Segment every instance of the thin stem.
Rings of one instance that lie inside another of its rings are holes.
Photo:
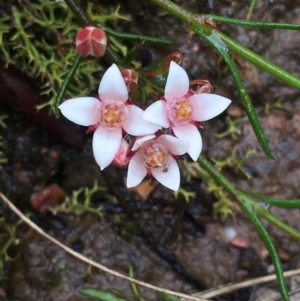
[[[241,99],[249,120],[251,124],[257,138],[262,148],[266,154],[269,158],[274,159],[274,157],[269,147],[267,140],[260,122],[256,113],[253,106],[243,81],[236,67],[230,57],[227,51],[222,47],[217,47],[219,46],[214,44],[218,43],[214,40],[208,39],[206,35],[202,37],[208,42],[215,47],[226,63],[234,79],[240,95]]]
[[[265,22],[253,21],[235,18],[231,18],[227,17],[214,15],[210,14],[205,14],[201,16],[207,19],[225,24],[237,25],[242,26],[246,26],[254,28],[271,29],[294,30],[300,30],[300,24],[280,23]]]
[[[286,200],[281,199],[267,196],[252,192],[239,189],[239,191],[247,195],[257,199],[262,202],[266,203],[272,206],[275,206],[280,208],[291,209],[299,209],[300,207],[300,199]]]
[[[92,24],[91,20],[89,19],[85,13],[81,8],[81,7],[77,5],[76,1],[72,0],[64,0],[67,5],[74,14],[81,24],[84,27]]]
[[[300,90],[300,79],[296,77],[248,49],[218,30],[213,28],[210,26],[205,24],[205,21],[207,21],[206,15],[199,15],[193,14],[185,10],[181,7],[175,4],[168,0],[149,0],[151,1],[186,23],[192,30],[196,32],[202,37],[209,38],[213,34],[214,36],[218,36],[220,40],[229,50],[234,52],[243,57],[247,60],[290,86]]]
[[[282,265],[274,244],[269,234],[256,215],[253,213],[251,205],[242,199],[238,199],[241,207],[253,224],[259,234],[265,245],[271,258],[275,271],[277,278],[278,286],[282,297],[284,301],[290,301],[285,279],[283,274],[283,270]]]
[[[110,61],[118,65],[119,65],[119,63],[123,60],[120,57],[113,49],[109,44],[106,49],[105,55],[108,59]]]
[[[69,85],[73,78],[75,73],[79,66],[81,60],[81,56],[79,55],[77,55],[73,64],[63,83],[58,92],[54,105],[56,113],[58,113],[58,107],[62,102]]]
[[[188,19],[192,16],[189,12],[185,10],[180,6],[168,0],[149,0],[159,6],[163,9],[179,19],[187,23]]]
[[[257,0],[251,0],[250,6],[246,17],[246,20],[249,20],[250,19],[254,8],[256,4]]]
[[[32,229],[33,229],[46,239],[62,249],[63,250],[70,255],[83,262],[89,265],[109,274],[117,277],[137,284],[138,285],[151,289],[155,291],[162,292],[189,300],[202,301],[210,301],[205,299],[191,296],[178,292],[176,292],[158,287],[130,277],[108,268],[107,267],[88,258],[68,247],[51,236],[46,233],[39,227],[27,217],[11,202],[0,192],[0,199],[2,199],[5,204],[7,204],[10,209],[16,214]]]
[[[300,90],[300,79],[294,76],[288,72],[282,69],[276,65],[258,55],[229,37],[222,32],[218,31],[219,36],[222,40],[230,50],[234,52],[243,57],[250,62],[259,67],[263,70],[274,76],[274,77],[279,79],[290,86]]]
[[[202,156],[199,156],[198,162],[203,169],[221,186],[230,194],[237,200],[240,206],[251,221],[255,227],[260,236],[264,243],[269,253],[272,260],[277,278],[279,289],[284,300],[285,301],[290,301],[284,277],[281,263],[275,247],[267,231],[263,226],[257,216],[253,213],[253,209],[252,205],[245,199],[240,196],[237,192],[233,184],[226,178],[208,161]]]
[[[152,43],[169,44],[171,43],[171,41],[166,39],[153,37],[146,36],[142,35],[138,35],[127,33],[120,32],[112,29],[105,25],[101,24],[97,24],[98,27],[102,29],[107,33],[112,36],[119,38],[127,39],[131,40],[144,41],[144,40]]]
[[[299,241],[300,239],[300,232],[285,223],[275,216],[251,199],[245,194],[241,192],[241,198],[247,202],[252,205],[258,215],[269,222],[276,227],[286,233],[291,237]]]

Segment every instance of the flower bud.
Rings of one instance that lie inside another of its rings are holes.
[[[138,76],[137,72],[131,69],[125,69],[121,70],[121,73],[126,85],[128,92],[133,92],[137,89],[138,85],[139,76]]]
[[[100,57],[104,55],[106,50],[107,42],[107,38],[105,33],[102,29],[92,26],[87,26],[79,31],[77,34],[75,41],[75,46],[78,53],[83,57]]]
[[[184,54],[179,52],[174,52],[165,57],[162,61],[161,66],[162,69],[167,72],[169,69],[169,68],[171,61],[173,61],[178,64],[181,65],[183,58]]]
[[[190,87],[194,92],[195,94],[204,93],[208,93],[212,92],[213,88],[211,84],[208,80],[200,79],[195,79],[197,80],[192,80],[190,83]]]
[[[130,144],[125,140],[127,139],[122,139],[122,141],[119,149],[112,163],[115,166],[121,168],[126,168],[130,160],[130,157],[128,156],[130,149]]]

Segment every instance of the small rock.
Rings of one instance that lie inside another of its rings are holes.
[[[66,192],[56,184],[52,184],[33,194],[32,195],[30,199],[30,202],[33,207],[41,213],[43,214],[47,211],[49,207],[53,206],[63,201],[66,196]]]

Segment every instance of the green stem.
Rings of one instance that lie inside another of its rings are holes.
[[[207,160],[201,155],[198,160],[199,165],[213,178],[215,182],[219,184],[225,191],[231,195],[237,196],[235,189],[235,187],[232,183],[231,181],[230,181],[224,176]]]
[[[252,205],[258,215],[269,222],[273,225],[287,234],[294,239],[299,241],[300,239],[300,232],[290,226],[279,219],[268,211],[264,209],[261,205],[258,204],[247,196],[246,194],[242,193],[240,194],[241,198],[247,202]]]
[[[192,16],[193,15],[189,12],[185,10],[180,6],[168,0],[149,0],[154,3],[163,9],[179,19],[185,22],[186,23],[188,23],[188,21]]]
[[[181,7],[168,0],[149,0],[164,9],[168,12],[186,23],[193,31],[197,33],[204,38],[209,39],[209,36],[213,34],[219,38],[228,48],[230,50],[245,58],[247,60],[275,77],[279,79],[290,86],[300,90],[300,79],[296,77],[272,63],[253,52],[240,44],[226,35],[214,28],[210,26],[205,24],[206,19],[205,15],[201,15],[193,14],[185,10]]]
[[[269,234],[260,221],[257,216],[253,213],[251,205],[240,198],[239,201],[241,207],[253,224],[259,234],[265,245],[271,258],[272,262],[274,266],[275,272],[277,279],[279,290],[284,301],[290,301],[289,295],[286,284],[285,278],[284,278],[282,265],[279,257],[273,242]]]
[[[226,24],[237,25],[242,26],[246,26],[254,28],[271,29],[294,30],[300,30],[300,24],[280,23],[274,23],[270,22],[270,23],[266,22],[252,21],[242,19],[232,18],[220,16],[209,14],[205,14],[201,17],[214,21]]]
[[[87,17],[85,13],[81,8],[81,7],[77,5],[76,1],[72,0],[64,0],[67,5],[73,13],[79,22],[81,23],[82,27],[84,27],[92,24],[92,21]]]
[[[205,36],[204,37],[206,41],[215,46],[216,49],[222,57],[226,63],[229,68],[239,92],[242,102],[250,122],[257,138],[262,148],[266,154],[269,158],[274,159],[274,157],[269,147],[267,140],[260,122],[256,113],[253,106],[242,79],[236,67],[232,61],[229,54],[222,47],[218,47],[214,44],[215,42]]]
[[[252,14],[254,8],[256,4],[257,0],[251,0],[250,6],[246,17],[246,20],[249,20]]]
[[[275,247],[267,231],[263,226],[259,219],[253,212],[253,204],[249,202],[238,194],[233,184],[226,178],[207,160],[203,156],[199,156],[198,162],[200,165],[214,180],[218,184],[238,201],[240,206],[251,221],[255,227],[260,236],[264,243],[269,253],[272,260],[274,266],[279,288],[281,295],[285,301],[290,301],[284,277],[281,263]],[[269,212],[264,213],[265,216],[270,215]],[[275,219],[271,220],[277,222]]]
[[[138,35],[134,34],[120,32],[112,29],[105,25],[101,24],[97,24],[98,27],[102,29],[107,33],[112,36],[119,38],[127,39],[131,40],[144,41],[144,40],[152,43],[169,44],[171,43],[171,41],[166,39],[160,38],[151,37],[142,35]]]
[[[280,208],[291,209],[299,209],[300,207],[300,199],[289,200],[285,200],[262,195],[260,194],[247,191],[238,189],[240,190],[239,191],[247,195],[257,199],[272,206],[275,206]]]
[[[69,85],[73,78],[75,73],[78,68],[81,61],[81,56],[79,55],[77,55],[73,64],[71,67],[71,68],[58,92],[54,105],[56,113],[58,114],[58,107],[62,102]]]
[[[218,31],[219,36],[222,40],[230,50],[236,53],[268,73],[279,79],[290,86],[300,90],[300,79],[294,76],[288,72],[284,70],[255,53],[238,43],[234,40],[222,33],[222,32]]]
[[[118,65],[122,60],[118,54],[114,51],[110,45],[108,45],[106,49],[105,55],[108,59],[109,61],[114,63]]]

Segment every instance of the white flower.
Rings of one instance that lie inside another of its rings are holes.
[[[136,139],[131,151],[136,151],[129,163],[128,169],[127,184],[128,188],[138,185],[144,178],[147,174],[154,177],[158,181],[165,186],[175,191],[178,190],[180,183],[180,174],[178,166],[173,156],[182,155],[188,150],[189,144],[175,137],[168,135],[162,135],[158,137],[154,135],[149,135]]]
[[[161,127],[141,119],[141,115],[143,114],[143,110],[136,106],[127,104],[128,96],[128,92],[123,78],[117,66],[114,63],[105,73],[100,83],[98,91],[99,95],[99,99],[92,97],[82,97],[70,99],[61,104],[59,108],[64,116],[75,123],[84,126],[92,126],[93,129],[96,129],[93,138],[93,151],[96,162],[102,170],[108,166],[112,162],[120,147],[122,139],[122,129],[129,134],[135,136],[152,134],[161,128]]]
[[[187,74],[184,69],[171,60],[170,67],[165,89],[164,100],[159,100],[155,102],[147,108],[142,116],[144,120],[154,123],[165,128],[171,128],[175,136],[184,141],[188,142],[190,146],[187,152],[195,162],[198,158],[202,149],[202,139],[198,129],[194,123],[205,121],[217,116],[225,110],[231,102],[230,100],[224,97],[213,94],[205,93],[195,94],[189,93],[189,80]]]

